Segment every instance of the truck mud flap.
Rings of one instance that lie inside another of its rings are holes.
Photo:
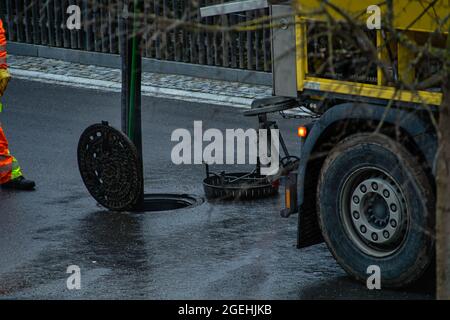
[[[297,246],[299,249],[304,248],[321,243],[324,241],[318,222],[316,213],[312,210],[303,210],[303,208],[299,210],[299,215],[298,220],[299,218],[298,231],[298,241]]]

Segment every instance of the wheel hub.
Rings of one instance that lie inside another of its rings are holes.
[[[352,221],[359,236],[371,243],[382,244],[389,244],[396,241],[401,233],[401,214],[402,202],[398,195],[398,191],[386,180],[379,178],[371,178],[360,183],[353,193],[351,199]]]
[[[352,242],[363,252],[369,255],[377,257],[384,257],[392,254],[401,248],[403,244],[407,234],[409,226],[409,214],[406,200],[403,194],[402,189],[395,179],[390,174],[379,168],[367,166],[354,171],[345,181],[341,189],[340,202],[340,214],[343,224],[344,229]]]

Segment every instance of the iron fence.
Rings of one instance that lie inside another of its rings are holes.
[[[270,29],[263,26],[257,30],[240,32],[221,29],[214,31],[208,31],[203,28],[199,28],[194,24],[219,25],[225,27],[254,20],[256,18],[268,15],[268,8],[244,13],[202,19],[199,15],[199,7],[226,1],[220,0],[142,0],[144,4],[145,22],[143,56],[150,58],[204,65],[269,72],[271,68]],[[3,20],[10,41],[55,47],[106,53],[119,54],[119,28],[120,0],[1,0],[0,5],[0,16]],[[68,30],[66,22],[69,16],[66,9],[72,5],[77,5],[81,10],[81,30]],[[188,23],[176,23],[183,21]]]

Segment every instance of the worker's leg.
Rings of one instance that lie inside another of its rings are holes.
[[[2,188],[6,188],[24,190],[32,190],[36,184],[32,181],[26,180],[23,176],[21,169],[17,160],[10,154],[9,149],[8,142],[4,134],[3,130],[0,125],[0,184]]]
[[[4,134],[3,130],[0,125],[0,184],[4,184],[8,182],[12,179],[12,174],[14,158],[11,156],[8,147],[8,142]]]
[[[15,180],[20,177],[23,177],[22,171],[20,167],[18,162],[15,157],[13,157],[12,166],[11,180]]]

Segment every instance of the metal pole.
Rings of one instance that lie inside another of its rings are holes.
[[[144,176],[143,171],[142,140],[141,105],[142,60],[141,47],[142,40],[141,23],[142,2],[137,0],[124,0],[121,21],[121,45],[122,67],[122,93],[121,100],[122,108],[121,112],[122,116],[122,130],[130,139],[136,147],[138,153],[142,177]],[[143,202],[144,186],[142,185],[142,191],[141,200],[138,206],[139,208]]]
[[[138,153],[142,160],[142,135],[141,112],[141,92],[142,70],[142,41],[141,22],[142,20],[141,15],[142,9],[139,3],[143,2],[138,0],[133,0],[131,18],[132,16],[132,32],[130,40],[130,50],[129,55],[132,60],[127,62],[131,63],[130,87],[130,102],[128,118],[128,135],[135,145],[138,150]]]
[[[126,135],[128,132],[128,120],[129,98],[129,75],[128,62],[129,58],[128,51],[128,38],[129,40],[128,23],[129,16],[128,7],[128,0],[124,0],[120,2],[119,12],[120,16],[119,24],[120,42],[121,65],[122,75],[121,105],[121,129]]]

